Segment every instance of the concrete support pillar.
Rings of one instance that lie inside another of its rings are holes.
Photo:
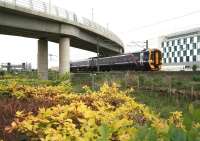
[[[70,39],[65,37],[63,37],[60,39],[59,48],[59,74],[62,75],[66,73],[70,72],[70,68],[69,53],[70,43]]]
[[[38,59],[37,63],[38,69],[38,76],[40,79],[47,80],[48,78],[48,41],[45,39],[39,39],[38,42],[38,57],[37,55]]]

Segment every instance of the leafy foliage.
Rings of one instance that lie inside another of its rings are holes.
[[[198,67],[197,65],[193,65],[192,68],[193,71],[196,71]]]
[[[172,112],[168,119],[162,119],[159,115],[152,111],[146,106],[135,101],[133,97],[130,97],[130,93],[134,92],[133,88],[125,91],[118,90],[119,85],[114,84],[110,85],[104,84],[99,91],[92,91],[89,87],[85,86],[82,94],[73,92],[71,85],[68,81],[63,81],[56,84],[57,85],[42,82],[40,85],[34,85],[17,80],[13,81],[9,80],[8,82],[5,81],[0,84],[0,94],[4,100],[6,96],[6,102],[2,103],[2,105],[10,100],[15,101],[16,103],[7,104],[7,107],[1,109],[5,110],[2,115],[5,117],[6,113],[15,114],[13,118],[6,122],[4,130],[9,134],[17,134],[15,140],[21,140],[62,141],[141,141],[198,141],[200,137],[200,126],[199,111],[195,103],[191,104],[188,108],[192,117],[184,118],[183,119],[182,112]],[[4,109],[9,108],[9,111]],[[20,105],[19,103],[25,103]]]
[[[163,119],[154,113],[147,107],[134,101],[134,99],[128,96],[129,91],[121,91],[118,89],[116,84],[110,85],[104,84],[98,92],[91,91],[87,86],[85,93],[81,95],[64,91],[63,93],[53,94],[53,98],[59,97],[61,94],[63,100],[69,100],[68,104],[58,105],[48,108],[40,108],[37,115],[30,112],[25,114],[23,111],[17,111],[15,119],[7,129],[8,131],[12,132],[16,131],[27,136],[27,140],[56,141],[91,141],[95,140],[100,141],[188,141],[192,139],[197,140],[200,136],[200,126],[199,122],[191,123],[193,127],[187,129],[183,122],[182,113],[180,112],[173,112],[168,120]],[[40,97],[40,90],[35,93],[36,97]],[[61,86],[58,90],[62,90]],[[52,91],[48,91],[49,94]],[[47,96],[47,93],[43,94]]]

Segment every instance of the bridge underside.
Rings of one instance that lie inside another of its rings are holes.
[[[88,51],[97,52],[102,56],[109,56],[118,54],[123,53],[123,47],[117,43],[98,34],[79,27],[72,24],[55,20],[48,17],[44,17],[39,15],[17,11],[12,9],[6,8],[0,6],[0,34],[19,36],[39,39],[38,44],[38,69],[39,75],[41,79],[47,79],[48,74],[48,41],[53,41],[51,42],[59,43],[59,70],[61,74],[69,71],[69,47],[71,46],[77,48],[83,49]]]
[[[100,51],[104,56],[108,56],[122,53],[123,52],[123,48],[121,46],[114,42],[110,40],[91,32],[69,24],[59,22],[52,20],[39,17],[28,14],[18,12],[10,10],[0,7],[0,34],[12,35],[19,36],[34,38],[40,39],[43,38],[53,42],[59,43],[60,36],[61,37],[69,37],[70,39],[70,45],[73,47],[83,49],[88,51],[97,52],[97,47],[98,45]]]
[[[47,40],[52,42],[59,43],[60,37],[66,37],[65,35],[61,35],[50,33],[41,32],[37,32],[29,30],[24,30],[11,27],[4,26],[0,26],[0,34],[9,35],[25,37],[29,38],[42,39],[47,39]],[[70,36],[66,36],[70,38],[70,46],[73,47],[97,53],[97,46],[99,46],[99,51],[102,56],[110,56],[114,55],[119,54],[117,50],[114,51],[104,47],[102,47],[103,42],[98,41],[96,42],[100,42],[95,44],[90,42],[84,41],[82,39],[68,35]],[[113,44],[112,43],[104,40],[105,44],[106,44],[109,46],[113,46]]]

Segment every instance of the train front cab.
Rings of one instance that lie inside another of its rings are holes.
[[[149,66],[151,71],[157,71],[161,69],[162,61],[161,51],[158,49],[149,49]]]

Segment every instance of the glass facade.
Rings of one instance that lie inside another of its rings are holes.
[[[184,36],[184,35],[179,37],[167,39],[162,42],[163,52],[163,62],[164,64],[179,63],[190,63],[199,61],[200,63],[200,35],[196,35]]]

